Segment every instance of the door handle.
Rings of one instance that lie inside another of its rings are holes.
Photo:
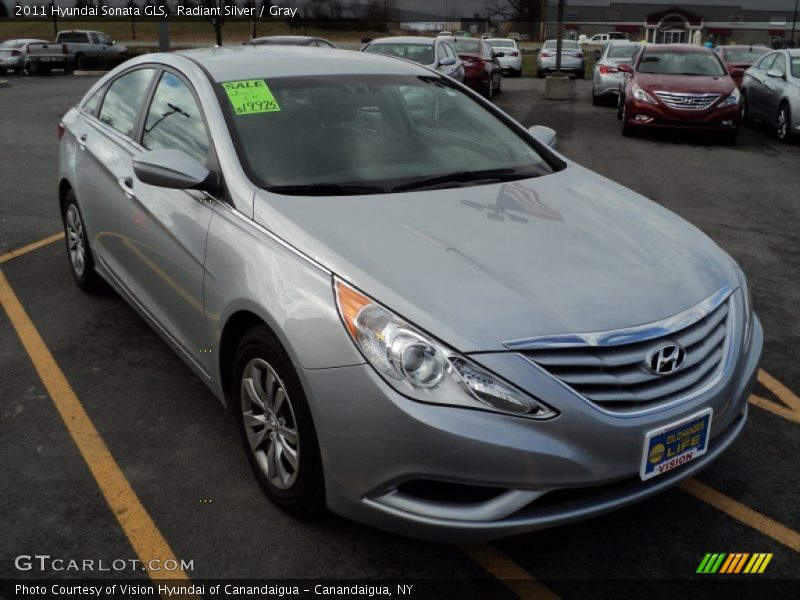
[[[86,143],[88,136],[88,134],[82,134],[78,139],[78,144],[81,150],[85,150],[86,148]]]
[[[132,197],[134,196],[133,181],[131,177],[121,177],[117,180],[120,187],[125,193],[127,196]]]

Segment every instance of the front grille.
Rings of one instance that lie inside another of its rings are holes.
[[[674,93],[659,91],[654,93],[664,104],[673,109],[703,110],[709,107],[720,98],[720,94],[700,94]]]
[[[581,346],[562,348],[523,350],[522,354],[586,398],[611,412],[632,412],[675,401],[703,388],[716,378],[721,369],[728,341],[730,300],[727,300],[697,321],[676,331],[646,340],[627,344],[604,346]],[[657,375],[648,368],[648,359],[658,348],[676,343],[686,351],[682,366],[671,374]]]

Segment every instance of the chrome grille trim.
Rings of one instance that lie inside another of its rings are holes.
[[[714,104],[721,96],[721,94],[702,94],[680,93],[674,93],[663,91],[654,91],[655,95],[667,106],[674,109],[691,110],[705,110]]]
[[[574,343],[564,343],[565,336],[550,336],[548,344],[542,344],[542,338],[536,344],[515,348],[521,355],[562,385],[607,414],[626,417],[656,411],[697,397],[718,383],[730,363],[730,347],[735,337],[735,304],[731,296],[734,288],[726,286],[696,306],[669,319],[636,328],[598,334],[576,334],[568,336]],[[686,352],[686,361],[675,373],[659,376],[645,367],[646,358],[662,345],[678,343]]]

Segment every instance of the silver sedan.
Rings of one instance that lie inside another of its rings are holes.
[[[715,242],[673,213],[565,158],[540,141],[546,129],[526,129],[460,83],[412,62],[341,50],[243,46],[137,57],[107,74],[62,118],[58,191],[72,277],[88,293],[109,284],[139,312],[234,415],[253,473],[271,500],[294,515],[310,516],[328,507],[338,514],[401,534],[440,540],[483,540],[588,518],[651,496],[700,471],[727,449],[743,429],[764,339],[741,269]]]
[[[451,39],[441,36],[435,38],[409,37],[391,37],[375,39],[366,44],[360,51],[375,54],[379,54],[409,60],[433,69],[458,81],[463,82],[465,73],[463,63],[452,44]]]
[[[574,74],[576,78],[584,78],[585,74],[585,58],[582,50],[577,41],[567,40],[563,40],[561,51],[561,70],[566,73],[570,73]],[[557,50],[557,40],[547,40],[543,45],[539,53],[537,60],[537,75],[540,79],[548,73],[556,72],[558,51]]]
[[[764,56],[745,72],[742,89],[742,110],[744,119],[757,118],[773,126],[779,141],[787,143],[800,134],[800,49],[787,49],[775,51]]]
[[[0,75],[4,75],[9,71],[13,71],[16,75],[24,71],[27,55],[27,47],[29,43],[47,43],[46,41],[37,39],[13,39],[4,41],[0,46]]]
[[[595,65],[593,77],[592,98],[594,105],[599,105],[610,98],[617,99],[623,74],[619,71],[619,65],[632,63],[634,58],[641,48],[642,44],[626,41],[612,41],[604,45],[601,56]]]

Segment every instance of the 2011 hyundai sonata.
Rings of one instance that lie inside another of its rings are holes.
[[[87,292],[107,281],[150,323],[237,417],[247,455],[261,486],[275,503],[296,515],[311,515],[323,509],[402,534],[442,540],[486,539],[573,521],[644,499],[699,471],[730,446],[742,430],[762,346],[762,328],[753,312],[744,276],[732,259],[700,231],[658,205],[567,160],[494,106],[449,78],[410,62],[363,53],[314,49],[243,47],[138,57],[104,76],[62,120],[59,193],[73,278]]]

